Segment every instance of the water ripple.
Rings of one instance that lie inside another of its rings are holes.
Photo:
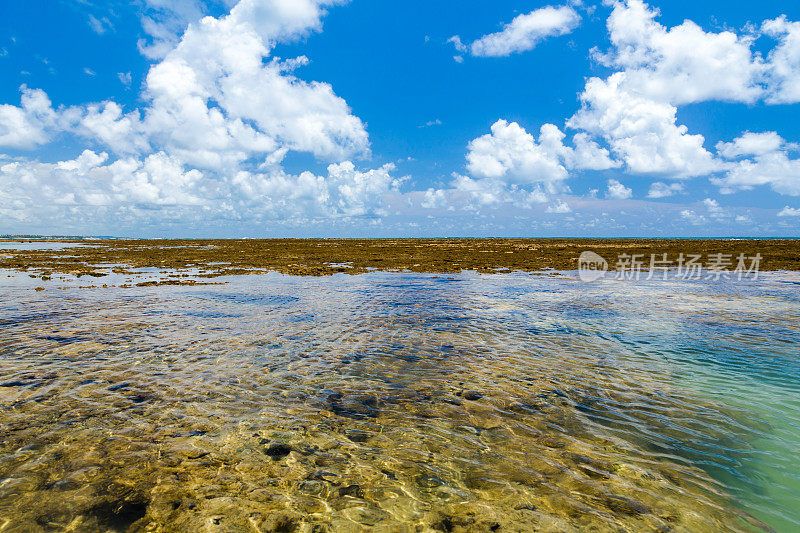
[[[586,286],[574,280],[517,276],[375,274],[317,279],[270,275],[235,278],[220,288],[172,287],[34,293],[22,283],[0,288],[0,495],[0,527],[15,531],[130,529],[312,531],[338,530],[605,531],[656,529],[679,531],[792,531],[799,528],[800,359],[796,342],[800,327],[800,293],[778,276],[747,284],[608,281]]]

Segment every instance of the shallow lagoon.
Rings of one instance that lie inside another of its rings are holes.
[[[366,275],[301,278],[275,274],[221,278],[225,286],[31,290],[42,282],[20,275],[0,278],[0,524],[3,531],[95,530],[268,531],[636,531],[653,528],[670,531],[793,531],[800,527],[800,279],[794,273],[767,274],[753,282],[613,281],[584,284],[573,278],[516,274],[444,276],[374,272]]]

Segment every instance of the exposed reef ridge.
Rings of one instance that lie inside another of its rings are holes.
[[[375,270],[435,273],[453,273],[464,271],[487,273],[516,271],[533,272],[577,270],[579,254],[590,249],[608,260],[610,270],[615,270],[618,257],[623,254],[640,256],[646,271],[652,254],[675,261],[681,255],[700,255],[703,262],[720,253],[731,259],[733,271],[740,253],[750,257],[761,254],[760,271],[800,270],[800,240],[761,240],[545,239],[437,239],[313,240],[248,240],[117,240],[63,241],[82,245],[67,248],[43,250],[4,248],[0,242],[0,268],[23,271],[45,279],[54,273],[81,276],[102,277],[110,273],[131,274],[140,269],[192,271],[192,277],[209,278],[230,275],[254,274],[272,271],[293,275],[318,276],[340,273],[359,274]]]

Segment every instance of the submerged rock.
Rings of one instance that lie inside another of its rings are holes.
[[[128,501],[108,501],[99,503],[88,509],[86,513],[90,519],[94,519],[98,525],[104,530],[121,531],[126,531],[135,523],[144,517],[147,511],[147,502],[142,499],[137,499]]]
[[[353,442],[358,443],[363,443],[368,441],[372,436],[370,433],[364,431],[354,430],[345,430],[344,434],[347,438]]]
[[[278,460],[282,459],[290,454],[293,449],[288,445],[280,443],[274,443],[266,448],[264,451],[265,454],[269,456],[274,460]]]
[[[377,396],[366,394],[350,395],[346,396],[339,393],[335,393],[327,397],[327,402],[331,411],[335,414],[341,416],[358,420],[377,417],[379,413],[378,402]]]
[[[363,491],[360,485],[356,484],[352,484],[347,486],[339,488],[338,492],[341,497],[349,496],[361,499],[363,499]]]

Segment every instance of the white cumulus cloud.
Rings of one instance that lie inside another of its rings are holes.
[[[775,132],[753,133],[747,132],[728,143],[719,143],[717,148],[721,155],[730,159],[748,157],[730,164],[723,177],[713,178],[713,182],[722,187],[723,192],[733,192],[739,190],[748,190],[758,186],[769,186],[777,193],[795,196],[800,195],[800,159],[793,158],[791,153],[797,149],[797,145],[787,142]]]
[[[669,103],[650,99],[627,89],[625,72],[614,74],[606,80],[595,78],[589,80],[581,97],[582,109],[566,122],[569,127],[582,130],[605,140],[611,148],[612,153],[622,159],[631,172],[642,174],[660,174],[673,178],[683,178],[708,174],[720,168],[711,153],[704,148],[704,136],[690,134],[685,126],[677,124],[677,108]]]
[[[127,111],[114,101],[54,109],[45,92],[22,87],[21,106],[0,105],[0,146],[29,150],[52,141],[57,134],[75,135],[92,147],[75,159],[52,163],[20,158],[5,161],[0,174],[0,187],[15,200],[16,217],[45,217],[47,201],[51,202],[51,221],[80,206],[93,206],[96,216],[107,221],[128,209],[170,209],[171,216],[195,217],[204,212],[210,219],[226,216],[241,219],[247,212],[258,218],[335,217],[381,217],[384,198],[399,186],[391,165],[363,172],[351,162],[352,157],[369,155],[369,139],[364,125],[328,83],[303,81],[292,72],[310,61],[305,56],[283,60],[270,56],[276,43],[292,41],[320,28],[326,8],[337,0],[247,0],[218,2],[217,9],[233,6],[227,15],[200,18],[209,8],[208,2],[147,0],[149,8],[164,11],[171,23],[152,21],[148,56],[159,58],[151,67],[144,83],[142,107]],[[291,151],[304,152],[331,163],[323,176],[308,172],[292,176],[281,168],[282,159]],[[171,32],[184,31],[179,39],[171,40]],[[119,78],[129,84],[128,75]]]
[[[800,208],[793,208],[786,205],[778,214],[779,217],[800,217]]]
[[[648,193],[648,198],[653,198],[655,199],[669,197],[684,191],[684,186],[680,183],[675,183],[667,184],[663,182],[654,182],[651,186]]]
[[[526,208],[547,202],[548,196],[540,184],[530,188],[521,187],[517,184],[509,183],[501,179],[491,178],[476,179],[461,175],[455,174],[451,186],[457,192],[467,197],[470,206],[498,206],[502,204],[509,204],[517,207]]]
[[[52,131],[59,122],[59,116],[53,108],[50,100],[44,91],[37,89],[33,90],[23,86],[22,91],[21,103],[19,107],[6,104],[0,106],[0,147],[30,149],[49,142]]]
[[[572,212],[572,208],[566,202],[562,200],[558,200],[557,202],[549,206],[546,210],[547,213],[562,214],[568,213]]]
[[[30,221],[67,219],[76,212],[93,213],[105,224],[114,224],[115,217],[124,217],[132,208],[146,210],[170,208],[182,218],[202,215],[207,225],[226,218],[255,220],[340,218],[345,217],[377,217],[385,215],[383,197],[396,191],[401,181],[393,177],[394,165],[367,171],[359,171],[352,162],[330,164],[324,176],[306,172],[296,175],[288,174],[276,166],[261,172],[242,171],[232,176],[219,176],[214,180],[200,170],[187,168],[178,160],[160,151],[143,158],[127,157],[110,162],[109,154],[87,150],[75,159],[52,163],[41,163],[33,161],[14,161],[0,165],[0,190],[14,201],[17,215]]]
[[[690,20],[669,29],[654,20],[660,13],[640,0],[614,1],[614,7],[607,24],[613,48],[609,53],[599,56],[604,63],[625,71],[626,89],[655,100],[675,105],[712,100],[743,102],[753,102],[759,98],[763,90],[760,83],[765,71],[764,63],[751,52],[752,37],[728,31],[717,33],[707,32]]]
[[[562,146],[560,140],[561,134],[548,125],[543,126],[538,141],[517,123],[510,123],[504,120],[498,120],[491,128],[491,133],[474,140],[469,144],[468,163],[467,168],[475,176],[487,178],[504,178],[511,182],[524,183],[541,182],[551,184],[567,178],[567,171],[561,162],[558,151]]]
[[[148,38],[138,41],[139,50],[147,57],[151,59],[161,59],[175,47],[189,24],[194,23],[210,13],[214,9],[229,9],[235,5],[238,0],[142,0],[141,25]]]
[[[706,225],[709,221],[702,215],[698,215],[694,210],[686,209],[679,212],[682,219],[695,226],[701,226]]]
[[[727,214],[726,210],[722,208],[716,200],[709,198],[705,198],[703,204],[711,217],[717,219],[721,219],[726,218]]]
[[[524,184],[538,183],[543,185],[549,190],[557,190],[560,182],[569,176],[568,169],[588,169],[599,170],[617,167],[619,163],[612,160],[608,151],[602,148],[585,135],[579,134],[573,139],[575,147],[564,145],[565,134],[555,125],[545,123],[540,129],[538,140],[517,123],[500,120],[491,126],[491,133],[473,140],[468,146],[467,169],[475,176],[483,178],[499,178],[511,183]]]
[[[778,40],[778,46],[771,50],[768,57],[769,81],[769,91],[767,99],[769,103],[782,104],[787,104],[800,102],[800,22],[789,21],[784,14],[776,19],[765,21],[761,30],[768,35]]]
[[[738,162],[731,170],[727,171],[723,177],[711,179],[722,188],[722,191],[727,193],[739,190],[750,190],[757,186],[768,186],[777,193],[794,196],[800,196],[800,159],[792,159],[786,152],[776,151]]]
[[[743,156],[761,156],[779,150],[784,144],[784,139],[775,132],[768,132],[758,133],[746,132],[730,143],[719,142],[716,147],[719,154],[728,159],[733,159]]]
[[[470,51],[473,56],[480,57],[502,57],[532,49],[540,42],[549,37],[560,36],[570,33],[576,29],[580,22],[580,15],[571,7],[567,6],[557,7],[547,6],[516,17],[499,32],[486,35],[473,42],[468,48],[457,35],[450,40],[460,52]]]
[[[633,195],[632,189],[627,187],[617,180],[613,179],[609,179],[607,183],[607,198],[614,199],[622,200],[631,198]]]

